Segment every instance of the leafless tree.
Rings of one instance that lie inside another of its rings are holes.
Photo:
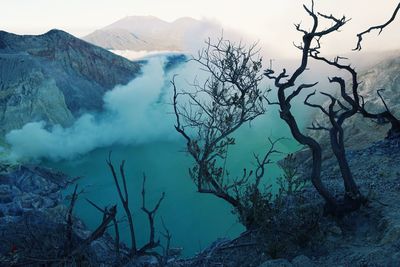
[[[282,119],[288,124],[295,139],[300,143],[309,147],[313,156],[313,166],[311,179],[317,190],[326,201],[326,212],[338,215],[358,209],[360,205],[366,203],[366,199],[361,194],[356,184],[347,161],[345,152],[343,122],[357,113],[361,113],[365,117],[390,122],[392,126],[388,136],[397,136],[400,132],[400,122],[390,111],[381,95],[379,89],[377,92],[385,107],[385,111],[375,114],[368,112],[365,108],[364,98],[358,92],[359,83],[357,73],[350,64],[343,64],[339,61],[346,59],[338,56],[331,61],[320,55],[321,39],[341,29],[348,21],[345,17],[337,18],[332,15],[326,15],[314,12],[314,2],[312,1],[311,8],[303,7],[313,20],[312,30],[304,30],[299,23],[295,25],[297,30],[303,34],[303,43],[295,46],[303,52],[300,66],[296,69],[292,75],[288,75],[285,69],[278,75],[274,75],[274,71],[270,69],[266,70],[265,75],[274,82],[278,90],[278,102],[268,103],[279,105]],[[307,69],[309,58],[321,61],[338,69],[343,70],[351,75],[351,93],[347,92],[346,83],[343,78],[337,76],[329,79],[331,84],[338,84],[340,88],[339,98],[325,92],[320,92],[331,100],[328,107],[310,102],[310,98],[315,95],[315,92],[309,93],[303,104],[318,109],[329,118],[330,127],[313,122],[311,130],[325,130],[329,132],[332,150],[338,162],[344,183],[345,191],[344,200],[336,200],[320,180],[321,170],[321,147],[314,139],[301,132],[291,111],[291,101],[301,93],[304,89],[313,87],[317,84],[301,84],[296,86],[298,79]],[[382,25],[373,27],[357,35],[359,39],[357,46],[357,50],[361,49],[362,36],[374,29],[382,29],[392,22],[396,16],[399,9],[400,3],[390,20]],[[332,22],[331,27],[319,30],[319,19],[325,19]]]
[[[161,203],[165,196],[165,195],[164,191],[156,204],[153,209],[149,210],[146,206],[145,188],[146,176],[147,175],[143,174],[142,193],[141,191],[142,197],[142,208],[141,206],[142,211],[146,213],[148,220],[150,229],[148,243],[143,246],[137,253],[142,254],[149,250],[153,249],[159,246],[160,245],[160,241],[159,240],[155,241],[155,233],[154,218],[156,213],[159,208]]]
[[[206,42],[206,48],[200,51],[197,58],[193,58],[209,76],[204,83],[200,84],[196,80],[190,90],[177,91],[175,78],[171,81],[174,89],[173,105],[176,118],[175,129],[184,137],[188,154],[192,157],[195,163],[189,171],[191,177],[200,193],[211,194],[228,202],[238,213],[245,226],[251,227],[253,221],[242,200],[242,194],[244,190],[256,195],[261,195],[259,188],[265,173],[265,166],[271,162],[270,156],[278,152],[274,147],[279,140],[274,141],[270,140],[270,147],[263,157],[255,155],[256,169],[249,171],[244,167],[242,174],[232,179],[229,172],[226,168],[227,155],[229,147],[235,144],[235,139],[232,135],[244,124],[253,120],[265,112],[264,102],[265,92],[260,89],[260,83],[263,77],[261,71],[262,65],[256,45],[247,47],[240,43],[238,44],[219,38],[216,43],[212,43],[209,38]]]
[[[160,259],[163,258],[158,253],[153,251],[156,248],[160,246],[160,241],[155,239],[155,230],[154,219],[159,208],[166,194],[163,192],[156,204],[151,210],[146,205],[146,193],[145,189],[146,177],[143,173],[143,179],[141,195],[142,197],[142,205],[141,209],[147,216],[149,224],[149,238],[146,244],[139,248],[138,247],[136,242],[135,233],[135,227],[133,217],[129,205],[129,194],[125,172],[125,161],[121,162],[119,170],[120,170],[120,179],[118,177],[113,164],[111,160],[111,152],[107,160],[107,164],[112,174],[115,185],[117,189],[118,194],[123,205],[126,215],[128,219],[128,224],[130,231],[131,244],[131,248],[130,257],[132,258],[143,255],[151,255],[155,256]],[[121,188],[120,180],[121,178],[122,182],[122,188]],[[114,225],[119,222],[114,221]]]
[[[321,180],[322,152],[321,146],[315,139],[303,132],[301,130],[293,114],[291,102],[304,90],[314,87],[317,83],[308,83],[297,84],[300,76],[307,70],[309,59],[309,54],[312,48],[312,44],[315,40],[338,30],[348,21],[344,17],[337,19],[331,15],[330,16],[314,12],[314,3],[312,0],[311,9],[304,5],[304,9],[313,20],[312,29],[308,31],[302,28],[300,24],[295,25],[297,30],[303,34],[302,40],[302,44],[296,46],[302,51],[301,61],[300,65],[296,68],[293,74],[289,75],[285,69],[277,75],[271,68],[266,70],[264,75],[273,81],[277,90],[278,102],[269,102],[280,107],[280,117],[286,122],[290,129],[293,136],[299,143],[308,147],[312,154],[312,160],[311,181],[318,192],[324,199],[326,203],[325,208],[325,212],[335,214],[340,205],[333,195],[330,193]],[[325,19],[332,22],[332,25],[327,28],[319,29],[319,18]]]
[[[307,96],[304,102],[305,105],[319,109],[329,118],[330,127],[312,123],[314,124],[308,129],[315,130],[324,130],[329,132],[331,148],[337,160],[341,173],[344,184],[345,192],[343,202],[336,211],[336,215],[340,215],[352,211],[357,210],[361,205],[366,203],[366,198],[362,196],[354,178],[346,157],[344,139],[344,130],[342,126],[345,120],[356,114],[357,110],[357,106],[355,105],[350,108],[344,104],[337,98],[330,94],[324,92],[320,92],[331,100],[328,109],[319,104],[310,103],[309,99],[317,93],[315,91]],[[343,97],[350,100],[351,98],[346,92],[345,83],[343,79],[339,77],[335,77],[329,80],[332,83],[338,83],[341,88],[341,92]]]
[[[378,113],[372,113],[366,110],[364,98],[358,91],[360,83],[358,79],[358,74],[356,70],[349,64],[344,64],[340,61],[347,59],[342,57],[337,57],[332,60],[330,60],[325,57],[321,56],[319,51],[320,45],[320,39],[316,40],[317,44],[314,48],[310,49],[309,55],[314,59],[325,63],[335,68],[346,71],[351,77],[352,88],[351,89],[351,95],[345,96],[346,91],[341,90],[341,95],[349,105],[353,108],[353,112],[355,111],[359,113],[366,118],[373,119],[385,123],[391,123],[391,128],[387,135],[388,138],[400,136],[400,120],[396,118],[393,114],[389,109],[384,99],[381,94],[382,89],[378,89],[377,92],[378,97],[380,98],[386,110]],[[346,86],[339,83],[341,88]],[[337,78],[333,82],[338,83]]]
[[[107,160],[106,162],[112,174],[114,181],[118,194],[119,197],[123,205],[124,210],[128,220],[128,224],[130,233],[131,245],[131,255],[135,255],[137,251],[136,241],[136,237],[134,229],[134,224],[132,214],[130,210],[129,203],[129,196],[127,187],[125,174],[124,169],[124,167],[125,161],[122,161],[119,168],[122,181],[123,188],[123,192],[114,167],[111,160],[111,151]]]

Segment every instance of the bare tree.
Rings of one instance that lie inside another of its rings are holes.
[[[318,192],[324,199],[326,203],[325,208],[326,213],[335,214],[340,208],[340,204],[324,185],[321,180],[322,152],[320,144],[310,136],[302,132],[292,112],[292,108],[291,103],[303,90],[314,87],[317,83],[313,83],[296,85],[299,78],[307,69],[309,58],[309,54],[312,48],[312,44],[315,40],[338,30],[348,21],[344,17],[337,19],[331,15],[329,16],[314,12],[314,3],[312,0],[311,9],[304,5],[303,6],[305,10],[313,20],[312,29],[308,31],[302,28],[300,24],[295,25],[297,30],[303,34],[303,43],[297,46],[302,52],[301,63],[290,76],[284,68],[280,74],[276,75],[274,71],[270,68],[265,71],[265,76],[272,80],[277,90],[278,102],[269,102],[280,107],[280,117],[286,122],[290,129],[293,136],[299,143],[308,147],[312,154],[312,162],[311,181]],[[333,23],[330,27],[323,29],[319,29],[319,18],[325,19]]]
[[[109,209],[110,210],[107,209],[104,214],[102,220],[102,221],[98,227],[82,242],[72,251],[70,255],[71,257],[75,257],[80,254],[95,240],[102,236],[103,236],[109,225],[114,219],[116,215],[117,211],[116,204]]]
[[[327,109],[321,105],[310,103],[309,99],[317,93],[315,91],[307,96],[304,102],[305,105],[320,109],[329,119],[330,127],[312,123],[314,124],[308,129],[315,130],[325,130],[329,132],[331,148],[337,160],[341,172],[342,180],[343,178],[345,192],[343,202],[336,210],[336,215],[341,215],[348,212],[356,210],[362,205],[366,203],[366,198],[361,193],[355,181],[346,157],[344,139],[344,130],[342,126],[345,120],[356,114],[357,110],[357,106],[355,105],[350,108],[344,104],[337,98],[328,93],[322,92],[320,93],[330,98],[330,103]],[[335,77],[329,80],[332,83],[338,83],[341,88],[341,92],[344,99],[352,99],[346,92],[345,83],[343,79],[339,77]]]
[[[112,174],[114,181],[118,194],[119,197],[123,205],[124,210],[128,220],[128,224],[130,233],[131,243],[131,255],[135,255],[137,251],[136,238],[135,232],[134,229],[134,224],[132,214],[129,207],[129,196],[127,187],[125,174],[124,169],[124,167],[125,161],[122,161],[120,165],[120,173],[122,181],[123,188],[123,192],[114,167],[111,160],[111,153],[110,151],[108,159],[106,161],[109,168]]]
[[[142,197],[142,206],[141,208],[143,212],[145,212],[148,218],[149,225],[150,231],[149,236],[148,243],[143,246],[137,253],[142,254],[149,250],[153,249],[159,246],[160,245],[160,241],[159,240],[155,241],[155,235],[154,218],[156,213],[159,208],[161,203],[165,196],[165,195],[164,191],[156,204],[153,209],[149,210],[146,206],[145,188],[146,176],[147,175],[143,174],[142,193],[141,191]]]
[[[351,96],[347,95],[347,97],[345,96],[346,92],[341,89],[341,95],[352,108],[358,112],[366,118],[377,120],[384,123],[391,123],[391,128],[387,135],[388,138],[400,136],[400,120],[396,118],[393,114],[389,109],[384,99],[381,94],[382,89],[377,90],[377,93],[383,104],[386,110],[378,113],[372,113],[366,110],[365,104],[364,97],[359,94],[358,89],[360,83],[358,79],[358,74],[354,68],[349,64],[344,64],[339,61],[347,58],[339,57],[339,56],[332,60],[330,60],[320,55],[319,49],[320,47],[320,40],[316,40],[317,44],[314,48],[310,49],[309,55],[314,59],[325,63],[335,68],[346,71],[351,77],[352,88],[351,89]],[[340,85],[342,87],[346,85]]]
[[[244,124],[251,121],[264,113],[265,109],[263,102],[266,93],[258,87],[263,77],[261,72],[262,64],[255,44],[249,47],[220,38],[216,43],[212,43],[209,38],[206,42],[206,48],[200,51],[197,58],[193,58],[209,76],[203,84],[195,81],[191,89],[178,92],[174,77],[171,82],[174,89],[173,105],[176,118],[175,129],[184,137],[188,154],[192,157],[195,163],[189,171],[191,177],[200,193],[211,194],[226,201],[237,211],[245,226],[251,227],[253,221],[242,200],[242,194],[245,188],[251,189],[252,194],[261,195],[259,188],[262,179],[265,173],[265,166],[271,162],[270,156],[277,152],[275,145],[280,140],[274,141],[270,140],[270,148],[263,157],[256,156],[256,171],[249,171],[244,167],[242,174],[230,179],[230,173],[226,169],[227,154],[229,147],[235,144],[235,139],[232,135]]]
[[[334,60],[330,60],[320,55],[321,39],[341,29],[347,22],[346,17],[337,18],[332,15],[326,15],[314,12],[314,1],[310,8],[304,7],[306,11],[313,19],[313,25],[310,31],[301,28],[300,24],[295,25],[297,30],[303,33],[303,43],[295,46],[302,51],[302,59],[300,65],[291,76],[287,74],[285,69],[276,77],[272,69],[265,70],[265,75],[273,81],[278,89],[278,102],[272,103],[280,106],[281,110],[281,118],[287,122],[295,139],[302,144],[309,147],[313,156],[313,167],[311,179],[318,192],[323,196],[326,202],[326,212],[337,215],[358,209],[361,205],[366,203],[366,198],[362,196],[351,172],[345,152],[343,122],[357,113],[361,113],[365,117],[391,123],[392,127],[387,136],[400,136],[400,122],[389,110],[379,90],[377,92],[385,107],[385,111],[375,114],[368,112],[365,108],[364,98],[358,92],[359,83],[357,73],[353,67],[339,62],[345,58],[337,56]],[[315,140],[301,132],[291,111],[291,101],[305,89],[315,86],[317,84],[301,84],[295,89],[298,78],[307,70],[308,62],[310,57],[328,64],[338,69],[343,70],[351,75],[351,94],[347,93],[346,83],[342,77],[329,78],[329,82],[340,85],[340,96],[336,97],[325,92],[320,92],[331,100],[327,109],[323,105],[312,103],[308,100],[316,93],[309,93],[303,104],[318,109],[329,118],[330,127],[314,123],[310,129],[315,130],[325,130],[329,132],[331,148],[338,162],[344,183],[345,191],[344,199],[338,201],[331,195],[323,185],[320,178],[321,168],[321,147]],[[373,27],[357,35],[359,39],[357,46],[357,50],[361,49],[362,36],[374,29],[382,29],[392,22],[396,16],[400,6],[400,3],[390,20],[382,25]],[[332,22],[332,26],[318,31],[319,19],[326,19]]]
[[[123,205],[126,215],[128,219],[128,224],[130,232],[131,246],[130,256],[131,258],[143,255],[151,255],[155,256],[160,259],[163,258],[158,253],[153,251],[156,248],[160,246],[160,241],[155,239],[155,232],[154,219],[159,208],[161,204],[165,197],[165,193],[163,192],[156,204],[152,209],[147,208],[146,203],[146,194],[145,187],[146,177],[143,173],[143,179],[141,195],[142,197],[142,205],[141,209],[147,216],[149,224],[149,238],[146,244],[139,248],[138,247],[136,242],[135,227],[133,217],[129,205],[129,194],[125,172],[125,161],[123,160],[120,165],[120,177],[122,181],[122,188],[113,164],[111,160],[111,151],[107,160],[107,164],[112,174],[115,185],[117,189],[118,194]],[[114,221],[114,225],[119,222]],[[116,232],[118,232],[118,228],[116,228]]]

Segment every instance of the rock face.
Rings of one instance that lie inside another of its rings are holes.
[[[400,88],[400,52],[396,52],[391,58],[386,59],[363,71],[359,71],[358,80],[362,82],[359,86],[359,94],[365,98],[366,108],[369,112],[376,113],[384,111],[384,106],[377,93],[377,89],[384,89],[382,95],[392,113],[399,118],[400,118]],[[357,149],[364,148],[373,142],[383,139],[386,135],[390,125],[380,125],[373,121],[364,118],[358,114],[345,121],[344,125],[345,133],[345,144],[353,149]],[[323,147],[330,147],[328,134],[324,131],[311,131],[311,135],[317,138],[321,143]],[[315,120],[326,123],[328,118],[319,111],[316,115]],[[350,93],[351,83],[347,82],[348,93]],[[329,106],[328,101],[323,106]]]
[[[28,122],[39,120],[44,120],[52,124],[60,124],[65,127],[73,122],[74,117],[86,111],[101,110],[103,102],[102,98],[105,92],[118,84],[126,84],[140,73],[141,62],[133,62],[81,40],[65,32],[57,30],[51,30],[45,34],[34,36],[22,36],[0,31],[0,111],[1,135],[12,129],[19,128]]]
[[[60,190],[66,186],[66,177],[62,174],[49,172],[48,170],[36,167],[21,166],[6,173],[0,174],[0,221],[7,219],[12,220],[16,217],[21,215],[26,212],[35,211],[42,211],[46,209],[53,208],[61,203],[62,197]]]

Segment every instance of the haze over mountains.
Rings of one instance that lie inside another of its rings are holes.
[[[152,16],[129,16],[115,22],[84,37],[83,39],[89,42],[109,50],[122,50],[145,51],[189,51],[193,46],[198,47],[208,37],[222,34],[222,28],[218,23],[202,20],[198,20],[187,17],[178,19],[172,22],[167,22]]]
[[[127,84],[140,75],[156,75],[152,73],[142,73],[142,67],[150,58],[138,61],[132,61],[114,54],[104,48],[115,51],[139,51],[156,52],[168,50],[183,51],[194,50],[198,47],[204,47],[204,39],[213,34],[220,35],[217,24],[186,18],[179,19],[171,23],[150,16],[146,17],[126,17],[84,38],[96,45],[91,44],[62,31],[54,30],[42,35],[34,36],[22,36],[0,31],[0,120],[1,124],[0,133],[3,135],[14,129],[20,129],[29,122],[43,121],[51,125],[58,125],[67,128],[74,124],[83,114],[103,111],[105,93],[120,85]],[[362,82],[359,89],[361,94],[365,95],[367,100],[374,101],[377,107],[382,107],[375,93],[375,88],[385,88],[389,106],[398,107],[396,100],[399,96],[398,77],[400,65],[398,51],[378,54],[356,54],[360,60],[351,60],[356,63],[365,58],[376,63],[378,57],[382,63],[366,68],[367,62],[360,63],[364,70],[358,69]],[[166,74],[187,59],[183,52],[167,55],[160,72]],[[325,79],[329,74],[326,67],[315,66],[304,78],[310,81]],[[354,122],[349,129],[355,134],[348,135],[360,139],[356,134],[366,125],[370,125],[369,120],[366,124]],[[163,82],[155,87],[150,79],[145,90],[164,87]],[[287,65],[296,66],[298,62],[292,59]],[[268,48],[262,47],[268,54]],[[191,68],[191,72],[197,71]]]

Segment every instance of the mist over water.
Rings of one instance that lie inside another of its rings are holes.
[[[165,57],[151,57],[143,69],[143,75],[124,86],[118,86],[104,95],[104,111],[100,113],[87,113],[78,118],[70,128],[64,128],[58,125],[49,128],[44,121],[27,123],[22,129],[14,130],[6,135],[6,140],[11,148],[10,160],[26,160],[49,159],[54,160],[71,159],[100,147],[105,147],[117,144],[137,144],[174,138],[173,131],[173,117],[168,115],[171,106],[166,105],[166,101],[170,101],[170,94],[162,94],[169,86],[170,76],[164,72]],[[165,96],[160,99],[161,94]]]
[[[113,180],[105,161],[112,149],[112,158],[117,168],[121,160],[126,160],[125,167],[130,195],[130,206],[134,215],[137,238],[140,245],[147,241],[148,233],[148,223],[145,216],[140,209],[141,205],[141,185],[143,172],[147,177],[146,189],[147,199],[147,205],[152,208],[163,191],[167,194],[156,217],[156,227],[160,232],[162,228],[161,222],[162,218],[173,236],[172,247],[184,247],[183,256],[190,256],[209,245],[218,238],[233,238],[240,234],[244,229],[240,224],[227,203],[211,195],[197,193],[196,188],[189,176],[188,169],[194,161],[183,152],[185,143],[182,139],[167,141],[157,141],[149,143],[123,146],[117,145],[110,147],[97,149],[77,159],[58,162],[45,162],[49,166],[64,171],[70,175],[83,177],[77,182],[85,192],[77,203],[76,212],[91,229],[95,228],[101,220],[101,215],[83,199],[87,198],[102,206],[118,203],[119,219],[124,222],[121,227],[122,240],[129,244],[128,230],[121,203],[118,198]],[[236,137],[238,145],[229,150],[227,168],[232,176],[241,175],[244,167],[253,168],[252,152],[261,153],[268,149],[266,137],[278,128],[277,124],[272,131],[266,127],[261,120],[242,130]],[[267,168],[266,183],[272,183],[281,172],[276,165],[271,165]],[[279,144],[279,149],[284,152],[289,152],[297,148],[289,139]]]
[[[83,177],[77,182],[84,192],[76,206],[76,213],[92,229],[98,225],[101,219],[101,214],[84,200],[87,198],[101,206],[118,204],[118,218],[123,222],[121,226],[121,239],[129,244],[128,230],[122,207],[115,188],[112,177],[105,162],[111,149],[116,168],[124,158],[130,194],[130,204],[134,215],[136,231],[139,245],[144,243],[148,235],[148,223],[145,216],[141,211],[141,186],[143,173],[147,174],[147,205],[152,208],[162,192],[166,192],[166,197],[160,208],[156,221],[157,230],[161,230],[162,217],[173,236],[173,246],[184,247],[184,256],[190,256],[202,249],[220,237],[235,237],[243,230],[228,204],[212,195],[199,194],[189,176],[188,169],[193,162],[184,152],[185,142],[174,129],[174,116],[172,112],[172,89],[169,82],[174,74],[180,74],[176,79],[178,88],[191,89],[189,84],[196,77],[200,82],[205,76],[192,61],[169,71],[165,70],[165,56],[150,56],[142,75],[125,86],[118,86],[104,96],[104,109],[103,113],[83,114],[69,129],[58,126],[48,128],[44,122],[34,122],[7,134],[7,141],[11,148],[10,159],[22,161],[42,160],[44,164],[73,176]],[[232,177],[241,175],[244,167],[250,169],[254,167],[253,153],[262,153],[268,149],[267,137],[274,139],[284,136],[290,137],[288,129],[279,118],[278,110],[274,107],[268,107],[267,113],[249,124],[244,125],[235,135],[237,145],[229,149],[227,167]],[[283,140],[277,148],[283,152],[291,152],[300,148],[291,140]],[[270,165],[267,170],[266,183],[272,183],[281,172],[276,165]],[[303,112],[299,120],[304,122],[308,112]],[[285,154],[276,157],[277,160]]]

